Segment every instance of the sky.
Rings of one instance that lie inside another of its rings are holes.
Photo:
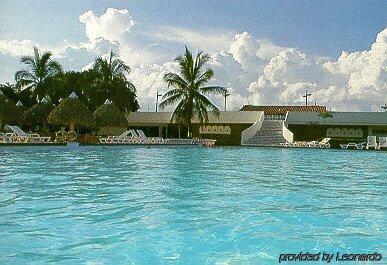
[[[94,59],[113,50],[133,69],[127,78],[135,84],[142,112],[154,109],[156,90],[165,93],[168,89],[161,78],[168,71],[179,71],[173,58],[183,53],[185,44],[194,52],[201,50],[210,54],[211,60],[207,66],[214,70],[216,76],[211,83],[227,87],[231,93],[228,100],[229,109],[238,109],[245,104],[273,105],[278,104],[296,105],[303,104],[302,94],[307,90],[312,93],[310,100],[334,110],[380,110],[380,105],[387,103],[387,1],[259,1],[173,1],[169,0],[159,1],[132,0],[120,1],[63,0],[49,1],[45,0],[25,1],[1,0],[0,5],[0,82],[14,82],[13,74],[23,67],[19,61],[21,56],[32,52],[32,46],[36,46],[42,50],[50,50],[66,70],[80,70],[90,68]],[[213,96],[214,101],[222,109],[222,98]]]

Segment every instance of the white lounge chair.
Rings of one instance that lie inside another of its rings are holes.
[[[159,144],[164,143],[164,142],[163,138],[159,137],[146,137],[146,136],[142,130],[137,130],[137,132],[141,140],[141,143],[155,144]]]
[[[330,138],[325,138],[319,143],[319,147],[322,148],[330,148],[330,143],[328,142],[332,139]]]
[[[278,144],[282,147],[291,147],[292,145],[292,143],[286,142],[284,143],[283,143]]]
[[[330,148],[329,140],[330,142],[331,138],[330,138],[324,138],[321,142],[317,141],[314,141],[308,142],[307,146],[309,147],[316,148]]]
[[[11,143],[49,143],[51,139],[51,137],[43,137],[36,133],[32,133],[28,134],[26,133],[21,129],[17,126],[5,125],[4,128],[6,130],[12,131],[12,133],[6,133],[6,136]]]
[[[377,140],[376,136],[368,136],[367,138],[367,142],[366,149],[368,150],[370,148],[375,148],[375,150],[377,150],[379,146],[378,147]]]
[[[379,147],[380,149],[384,149],[387,148],[387,137],[379,137]]]
[[[358,143],[356,147],[356,148],[360,150],[365,148],[365,147],[367,143],[365,142],[361,142],[363,143]]]
[[[6,135],[4,133],[0,133],[0,143],[7,143],[8,142],[7,139]]]
[[[113,144],[131,144],[138,143],[140,138],[139,137],[134,130],[127,130],[120,135],[118,136],[111,136],[105,137],[107,138],[101,137],[99,138],[100,142],[100,143]]]
[[[55,132],[55,138],[54,142],[57,143],[74,142],[77,138],[77,133],[74,131],[66,131],[63,130]]]
[[[363,143],[352,143],[344,144],[340,144],[340,147],[343,149],[351,149],[349,148],[358,149],[364,149],[366,142],[361,142]]]

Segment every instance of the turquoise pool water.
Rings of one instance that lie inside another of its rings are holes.
[[[16,264],[57,262],[63,264],[278,264],[278,254],[306,252],[379,253],[386,254],[386,231],[385,227],[386,203],[387,152],[296,149],[257,148],[141,147],[84,147],[77,150],[70,150],[63,147],[0,147],[0,264]]]

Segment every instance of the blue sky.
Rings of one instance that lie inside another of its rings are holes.
[[[159,1],[130,0],[124,1],[99,1],[83,0],[49,1],[38,0],[30,1],[20,0],[16,1],[2,0],[0,5],[1,9],[1,15],[0,35],[5,39],[23,39],[27,38],[45,43],[58,42],[65,38],[71,41],[81,41],[85,38],[83,29],[78,20],[79,14],[92,9],[97,15],[103,12],[109,7],[120,9],[126,8],[136,15],[135,20],[139,23],[149,28],[153,25],[169,25],[192,29],[204,30],[209,28],[214,29],[229,30],[234,32],[247,31],[259,38],[263,38],[282,46],[298,47],[303,50],[327,56],[337,56],[343,51],[356,51],[368,48],[378,32],[386,26],[387,18],[387,6],[386,1],[248,1],[173,1],[169,0]]]
[[[32,45],[51,50],[67,70],[80,70],[90,64],[96,57],[113,49],[132,67],[132,73],[129,77],[143,94],[138,96],[144,107],[150,102],[156,89],[164,89],[159,79],[166,70],[173,70],[172,59],[180,53],[185,43],[194,50],[204,50],[214,57],[213,67],[217,77],[215,81],[229,87],[234,96],[229,99],[237,107],[242,104],[299,104],[298,94],[307,89],[314,92],[315,100],[336,109],[340,106],[356,106],[355,109],[375,109],[387,98],[378,96],[386,91],[385,52],[384,54],[387,16],[387,1],[381,1],[177,1],[167,0],[161,1],[129,0],[124,1],[58,0],[52,1],[44,0],[24,1],[1,0],[0,5],[0,62],[3,66],[0,70],[0,82],[12,81],[14,72],[20,68],[18,58],[29,51]],[[335,93],[342,94],[341,102],[334,98]],[[380,99],[366,98],[365,93]],[[348,67],[357,62],[358,67]],[[115,9],[108,14],[108,8]],[[378,44],[371,48],[378,38]],[[330,92],[331,98],[325,100]]]

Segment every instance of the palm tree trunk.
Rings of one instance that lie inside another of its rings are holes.
[[[187,134],[187,138],[190,138],[191,136],[191,124],[190,120],[187,124],[188,131]]]
[[[70,123],[70,130],[71,132],[75,132],[75,124],[74,123]]]

